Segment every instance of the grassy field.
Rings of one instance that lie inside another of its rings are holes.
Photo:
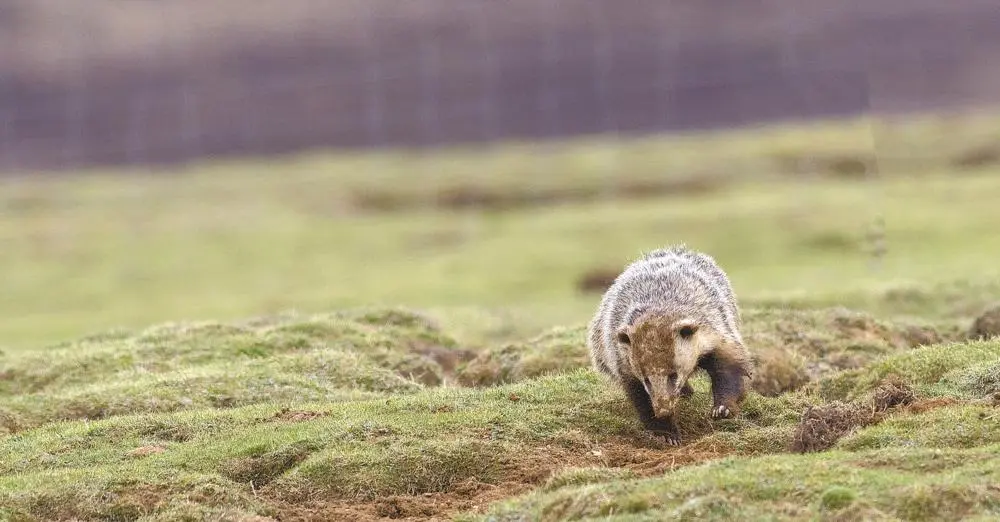
[[[967,333],[974,318],[999,298],[1000,149],[987,138],[1000,134],[1000,116],[974,115],[914,120],[833,122],[699,136],[589,140],[545,146],[507,145],[488,150],[360,156],[324,154],[274,161],[202,165],[151,175],[98,172],[77,178],[11,177],[0,190],[0,366],[0,520],[171,520],[452,519],[493,521],[590,519],[985,520],[1000,515],[1000,424],[1000,340],[972,340]],[[699,377],[694,398],[682,406],[684,446],[672,449],[642,432],[622,394],[588,369],[583,331],[600,295],[579,289],[583,275],[617,270],[641,252],[675,241],[706,250],[726,268],[745,307],[746,335],[761,367],[743,413],[736,419],[711,421],[706,379]],[[865,233],[879,215],[885,221],[886,255],[874,270]]]

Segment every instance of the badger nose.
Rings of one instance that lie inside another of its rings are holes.
[[[653,411],[656,418],[664,418],[673,414],[676,404],[676,400],[672,398],[661,398],[652,401]]]

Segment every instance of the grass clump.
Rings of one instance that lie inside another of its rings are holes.
[[[854,490],[840,486],[833,486],[821,494],[819,501],[819,506],[821,511],[834,511],[841,510],[848,507],[855,502],[857,498],[857,494]]]
[[[982,398],[992,390],[990,374],[991,366],[983,367],[983,361],[994,361],[1000,358],[1000,342],[947,343],[918,348],[883,358],[873,362],[866,367],[842,372],[825,378],[815,383],[815,390],[824,400],[844,400],[859,396],[872,390],[882,380],[894,374],[913,386],[917,393],[927,396],[950,396],[958,398]]]
[[[574,328],[556,328],[523,342],[517,343],[510,343],[495,349],[488,348],[473,359],[461,365],[457,372],[459,382],[472,386],[485,386],[519,381],[531,378],[589,367],[590,363],[585,340],[586,326],[579,326]]]
[[[895,447],[952,448],[971,448],[1000,443],[1000,416],[992,406],[961,404],[945,404],[940,407],[917,414],[902,414],[890,416],[877,425],[860,431],[842,439],[837,444],[838,448],[853,450]]]

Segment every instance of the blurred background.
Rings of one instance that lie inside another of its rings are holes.
[[[704,1],[408,0],[240,2],[233,1],[1,0],[0,19],[0,349],[39,346],[110,328],[141,328],[155,322],[218,319],[353,306],[417,306],[459,330],[468,344],[486,343],[588,319],[610,277],[641,252],[680,241],[716,256],[748,302],[845,304],[897,313],[915,312],[946,290],[975,296],[938,312],[963,315],[995,297],[1000,187],[1000,60],[1000,4],[992,0]]]

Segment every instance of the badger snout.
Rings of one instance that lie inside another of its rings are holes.
[[[672,416],[677,406],[677,401],[674,399],[669,399],[665,400],[658,400],[653,402],[654,416],[657,418],[666,418]]]
[[[645,377],[644,383],[647,392],[649,396],[655,418],[665,418],[671,416],[674,412],[678,404],[680,397],[680,391],[675,380],[664,376],[656,377]]]

